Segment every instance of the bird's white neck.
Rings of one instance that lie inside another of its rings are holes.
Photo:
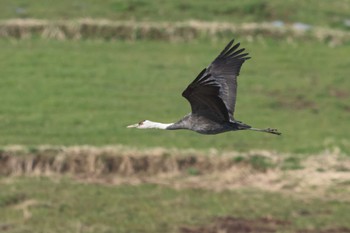
[[[165,123],[153,122],[148,120],[144,122],[142,126],[142,128],[150,128],[161,129],[165,129],[174,123]]]

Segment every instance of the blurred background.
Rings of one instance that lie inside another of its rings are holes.
[[[285,0],[210,1],[110,0],[101,1],[83,0],[0,0],[0,169],[0,184],[4,188],[0,195],[0,232],[219,232],[220,228],[228,232],[284,232],[350,232],[348,198],[350,179],[349,155],[350,151],[350,58],[350,0],[313,0],[307,1]],[[253,58],[244,63],[240,75],[235,117],[249,125],[276,128],[284,134],[280,137],[252,132],[239,132],[205,136],[188,131],[130,130],[125,127],[145,119],[162,122],[175,122],[190,111],[190,105],[180,94],[203,68],[210,64],[233,37]],[[254,227],[245,231],[238,231],[238,224]]]

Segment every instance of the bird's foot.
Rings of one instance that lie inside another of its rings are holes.
[[[283,134],[277,131],[279,130],[272,128],[268,128],[264,130],[266,131],[265,132],[278,135],[279,135]]]

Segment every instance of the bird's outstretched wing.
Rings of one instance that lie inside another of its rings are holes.
[[[237,77],[239,74],[241,67],[245,60],[249,59],[248,53],[241,53],[246,49],[238,49],[240,44],[238,43],[232,47],[234,40],[232,40],[212,63],[198,75],[196,79],[185,89],[181,96],[185,97],[190,102],[193,114],[197,114],[209,116],[212,120],[221,121],[228,121],[233,118],[235,106],[237,89]]]
[[[197,77],[184,91],[181,95],[184,97],[190,102],[192,110],[192,114],[196,114],[204,116],[216,122],[220,122],[229,121],[229,115],[226,107],[223,101],[220,97],[220,84],[213,79],[211,75],[207,73],[207,69],[204,69]]]

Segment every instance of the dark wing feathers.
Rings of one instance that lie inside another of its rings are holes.
[[[210,74],[203,75],[207,71],[204,69],[198,76],[185,90],[182,94],[183,98],[184,97],[189,101],[191,105],[192,113],[196,114],[205,115],[210,119],[214,121],[221,122],[229,120],[229,116],[225,105],[222,100],[219,96],[220,92],[220,86],[213,78],[212,80]]]
[[[195,80],[186,88],[182,95],[190,102],[193,114],[201,114],[214,120],[215,117],[217,121],[226,121],[233,119],[233,115],[235,107],[237,88],[237,77],[239,74],[241,67],[245,60],[249,59],[248,53],[242,53],[245,49],[238,49],[240,42],[232,46],[235,40],[231,40],[228,44],[215,60],[197,76]]]
[[[239,47],[240,43],[237,44],[230,49],[226,54],[225,52],[225,56],[232,57],[235,55],[240,53],[244,51],[245,49],[243,48],[236,51],[235,50]]]

